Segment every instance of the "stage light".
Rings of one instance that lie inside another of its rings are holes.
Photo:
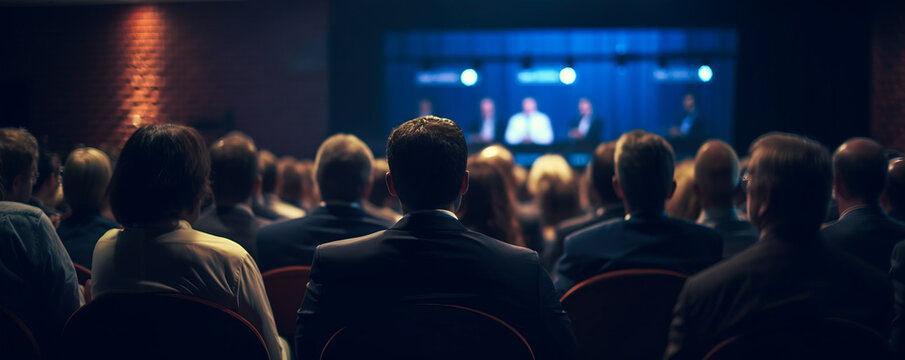
[[[461,83],[468,87],[473,86],[477,82],[478,78],[478,74],[475,69],[469,68],[461,72],[460,79]]]
[[[703,82],[708,82],[712,80],[713,74],[711,67],[707,65],[702,65],[698,70],[698,75],[699,79]]]
[[[575,71],[572,67],[565,67],[560,70],[559,75],[560,82],[566,85],[571,85],[576,81],[577,75]]]

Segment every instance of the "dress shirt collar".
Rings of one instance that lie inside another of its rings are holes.
[[[418,210],[409,212],[403,217],[407,217],[411,215],[424,214],[440,214],[444,216],[449,217],[458,221],[457,216],[452,212],[448,210],[444,209],[434,209],[432,210]]]
[[[867,209],[872,209],[875,207],[879,208],[878,206],[874,205],[868,205],[864,204],[866,205],[861,205],[853,206],[840,213],[839,218],[840,219],[853,212],[860,212],[856,210]]]

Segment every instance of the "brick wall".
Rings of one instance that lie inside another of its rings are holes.
[[[278,153],[311,157],[327,131],[326,93],[327,89],[327,0],[314,1],[289,1],[25,8],[5,8],[0,17],[0,51],[8,59],[0,61],[0,109],[8,118],[0,118],[6,124],[24,125],[41,138],[62,147],[79,143],[110,148],[119,147],[137,126],[151,123],[170,122],[196,125],[210,140],[234,128],[248,133],[262,146]]]
[[[900,1],[894,2],[879,2],[873,10],[872,33],[872,107],[871,130],[872,136],[885,145],[905,152],[905,3]]]

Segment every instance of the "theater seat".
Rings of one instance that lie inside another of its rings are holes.
[[[389,310],[349,325],[334,333],[323,349],[320,360],[372,359],[467,359],[471,360],[488,359],[505,359],[509,360],[534,359],[533,351],[521,334],[509,325],[496,317],[470,308],[454,305],[430,304],[419,304]]]
[[[4,307],[0,307],[0,339],[0,359],[13,359],[32,360],[41,359],[41,354],[40,349],[31,331],[20,318]]]
[[[852,321],[835,318],[828,318],[773,327],[749,334],[732,337],[720,343],[705,356],[705,360],[792,359],[861,359],[884,360],[893,358],[887,339],[871,329]]]
[[[677,272],[655,269],[630,269],[601,274],[581,282],[569,290],[561,299],[563,307],[571,318],[578,344],[579,359],[657,359],[661,358],[665,349],[669,325],[671,321],[676,300],[687,276]]]
[[[95,299],[78,310],[70,318],[64,330],[62,347],[69,359],[232,359],[266,360],[269,356],[265,343],[256,329],[247,321],[231,310],[211,302],[180,294],[146,293],[142,294],[108,294]]]
[[[305,294],[311,268],[307,266],[289,266],[268,271],[262,274],[263,280],[271,307],[278,332],[282,336],[289,339],[294,338],[296,327],[297,313]]]

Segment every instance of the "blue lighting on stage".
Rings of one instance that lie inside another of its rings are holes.
[[[462,84],[469,87],[475,85],[478,79],[478,73],[473,69],[470,68],[463,71],[460,76],[460,80]]]
[[[713,72],[710,66],[706,65],[702,65],[698,70],[698,75],[699,79],[703,82],[710,82],[713,76]]]

